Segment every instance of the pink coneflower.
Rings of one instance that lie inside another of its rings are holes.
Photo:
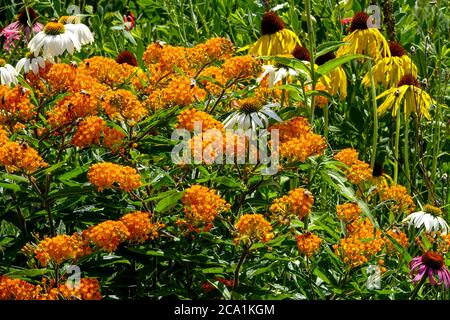
[[[15,46],[15,41],[20,40],[20,33],[23,32],[25,36],[26,41],[29,42],[31,33],[38,33],[43,29],[43,25],[37,21],[38,15],[32,8],[23,8],[19,13],[16,21],[8,25],[0,32],[0,36],[5,36],[6,39],[5,44],[5,49],[9,51],[11,46]],[[31,27],[27,24],[29,19],[30,19],[32,25]]]
[[[341,19],[341,23],[342,25],[346,25],[352,22],[352,17],[347,17],[349,18],[345,18]]]
[[[450,273],[444,264],[444,260],[443,256],[438,253],[430,251],[428,251],[421,256],[413,258],[410,263],[411,276],[415,276],[413,280],[414,285],[428,275],[429,282],[433,285],[444,283],[446,289],[450,288]],[[435,276],[437,276],[438,281],[436,282]]]

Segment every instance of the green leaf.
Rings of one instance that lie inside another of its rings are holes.
[[[159,213],[163,212],[171,208],[176,205],[183,195],[183,193],[181,192],[177,192],[172,195],[173,196],[167,197],[165,198],[158,202],[158,203],[156,206],[155,211]]]
[[[0,182],[0,187],[3,188],[9,189],[14,191],[17,192],[21,190],[20,186],[16,184]]]
[[[359,54],[350,54],[352,55],[347,55],[328,61],[322,65],[318,67],[319,68],[315,71],[318,79],[322,76],[327,74],[341,65],[355,59],[372,59],[368,56]]]

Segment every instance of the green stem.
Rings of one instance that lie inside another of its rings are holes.
[[[400,127],[401,122],[400,115],[400,110],[397,111],[396,122],[396,132],[395,139],[394,158],[394,183],[397,184],[398,180],[398,169],[399,151],[399,147]]]
[[[416,286],[411,294],[409,298],[409,300],[414,300],[418,293],[420,289],[426,281],[427,277],[427,274],[425,274],[422,278],[420,282]]]
[[[250,246],[251,248],[251,243],[247,245],[245,245],[245,246],[235,270],[234,275],[234,281],[233,290],[234,290],[238,287],[239,283],[240,270],[249,252]]]
[[[309,41],[310,63],[310,69],[311,67],[310,73],[312,81],[312,89],[310,90],[315,90],[316,83],[314,66],[315,58],[315,54],[314,50],[315,44],[314,33],[312,25],[311,14],[311,0],[305,0],[305,6],[307,25],[308,35]],[[311,96],[310,113],[310,124],[313,125],[314,117],[314,111],[315,95]]]
[[[325,138],[328,138],[329,126],[329,109],[328,105],[326,105],[323,107],[324,115],[324,134]]]
[[[407,121],[405,121],[404,135],[404,156],[405,172],[407,179],[407,184],[408,186],[411,182],[411,179],[409,163],[409,125]]]
[[[372,152],[370,164],[373,171],[373,169],[375,164],[377,147],[378,139],[378,115],[377,111],[376,94],[375,84],[372,67],[372,63],[369,59],[368,64],[371,87],[372,102],[373,118],[374,123],[373,130]]]

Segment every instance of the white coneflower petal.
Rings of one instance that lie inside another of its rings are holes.
[[[80,51],[81,49],[81,44],[73,32],[67,30],[63,24],[56,22],[49,22],[44,28],[44,30],[40,32],[29,41],[28,47],[35,56],[37,56],[42,52],[43,57],[55,57],[61,55],[66,51],[70,54],[73,54],[75,50]]]
[[[72,24],[70,23],[65,25],[65,28],[76,36],[81,45],[84,45],[89,44],[94,42],[94,38],[91,32],[87,26],[81,23]]]
[[[12,84],[11,83],[15,84],[19,83],[17,78],[18,74],[14,67],[8,64],[2,59],[0,59],[0,84],[9,86]]]
[[[449,227],[446,221],[441,217],[423,211],[419,211],[409,214],[403,221],[414,227],[418,229],[424,228],[426,232],[435,232],[439,231],[443,234],[447,234],[449,230]]]

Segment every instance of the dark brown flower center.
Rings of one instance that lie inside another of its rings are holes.
[[[361,30],[368,29],[367,25],[367,21],[369,17],[367,13],[363,12],[357,12],[352,19],[350,27],[350,32],[352,32],[356,30]]]
[[[394,41],[390,41],[389,44],[390,51],[392,56],[400,57],[404,55],[406,53],[404,49],[400,43]]]
[[[419,83],[416,78],[412,75],[410,74],[406,74],[408,75],[404,75],[400,80],[398,84],[398,87],[400,87],[404,85],[412,85],[418,87],[419,87]]]
[[[422,263],[426,265],[428,267],[434,270],[438,270],[442,268],[444,265],[444,261],[443,256],[435,252],[429,251],[427,251],[422,257]]]
[[[33,23],[37,20],[38,15],[32,8],[28,8],[28,14],[27,16],[27,10],[26,8],[22,8],[24,9],[21,9],[18,15],[18,20],[22,26],[27,26],[28,24],[28,15],[29,15],[32,24]]]
[[[125,50],[125,51],[120,52],[116,58],[116,62],[120,64],[124,64],[124,63],[128,64],[132,66],[138,66],[138,63],[136,57],[129,51]]]
[[[310,54],[308,49],[302,46],[297,45],[293,51],[292,54],[296,59],[303,61],[310,61]]]
[[[335,59],[336,56],[335,55],[333,52],[329,52],[316,58],[315,62],[317,65],[321,65],[331,60]]]
[[[284,22],[282,20],[275,12],[271,11],[264,13],[261,24],[261,34],[263,35],[272,34],[277,32],[285,28]]]
[[[245,98],[238,102],[239,106],[239,110],[244,113],[249,114],[254,112],[258,112],[261,108],[262,107],[262,103],[260,99],[255,97],[250,97],[252,98]]]
[[[381,164],[377,162],[375,162],[373,170],[373,174],[371,174],[375,177],[379,177],[382,176],[383,172],[383,168]]]

